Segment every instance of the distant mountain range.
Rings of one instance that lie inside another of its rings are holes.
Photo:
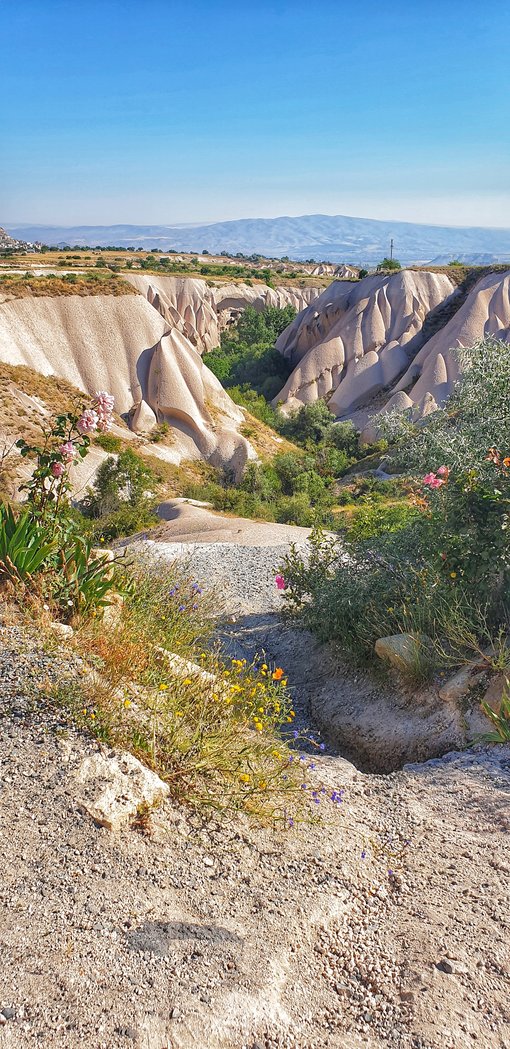
[[[61,246],[65,245],[137,247],[151,249],[220,253],[224,251],[247,254],[257,253],[269,257],[287,257],[297,260],[310,259],[373,265],[389,254],[391,238],[394,242],[394,256],[404,263],[447,262],[454,258],[467,262],[510,262],[510,228],[460,227],[434,226],[403,222],[393,222],[342,216],[310,215],[298,217],[281,217],[269,219],[244,219],[206,224],[170,225],[54,226],[5,224],[5,228],[14,238]]]

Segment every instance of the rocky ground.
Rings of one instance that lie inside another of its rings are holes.
[[[323,823],[282,832],[253,826],[242,817],[208,825],[167,801],[157,811],[151,836],[132,830],[107,832],[79,809],[75,770],[97,745],[66,727],[44,702],[37,686],[56,673],[75,673],[72,656],[51,656],[28,644],[17,623],[2,625],[0,755],[3,875],[0,887],[0,1049],[126,1049],[384,1049],[510,1049],[510,957],[509,916],[510,746],[479,747],[406,767],[388,775],[363,774],[332,747],[314,760],[309,780],[344,790],[342,803],[323,808]],[[224,581],[235,620],[222,635],[229,647],[255,648],[263,635],[276,646],[281,635],[290,656],[295,649],[275,616],[275,593],[270,584],[279,551],[262,547],[224,550],[216,544],[190,550],[197,575],[203,583]],[[295,643],[303,653],[296,690],[302,722],[308,715],[302,676],[307,654],[303,635]],[[366,680],[360,676],[352,698],[360,703]]]

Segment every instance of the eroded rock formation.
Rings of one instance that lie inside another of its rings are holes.
[[[282,402],[284,411],[292,410],[326,396],[332,411],[338,416],[348,415],[386,388],[390,387],[406,369],[421,348],[425,339],[423,324],[457,290],[447,275],[425,272],[402,271],[391,275],[374,275],[357,282],[335,282],[283,332],[276,346],[296,367],[275,402]]]
[[[24,364],[44,374],[57,374],[88,393],[105,388],[114,394],[117,411],[138,431],[148,431],[158,423],[169,422],[175,440],[166,457],[178,462],[181,458],[201,456],[216,465],[228,465],[238,476],[253,453],[249,443],[237,432],[244,418],[240,409],[232,402],[215,377],[205,366],[199,353],[183,333],[173,326],[141,295],[131,296],[100,296],[30,297],[3,302],[0,308],[0,360],[17,365]]]
[[[320,287],[278,287],[274,289],[265,285],[231,284],[210,286],[203,280],[192,278],[183,278],[156,274],[146,275],[130,274],[125,277],[161,314],[172,328],[183,334],[201,354],[219,346],[221,332],[238,318],[241,313],[249,304],[258,310],[271,306],[281,308],[290,305],[300,312],[320,294]]]

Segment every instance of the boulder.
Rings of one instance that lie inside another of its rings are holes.
[[[75,774],[76,788],[76,798],[79,808],[91,816],[93,820],[112,831],[118,830],[130,823],[142,806],[153,806],[169,794],[169,786],[128,752],[113,753],[109,756],[98,752],[87,757],[82,761]]]
[[[430,639],[424,635],[414,635],[407,633],[403,633],[378,639],[375,643],[375,652],[378,657],[402,672],[408,672],[413,670],[425,659],[430,657]]]

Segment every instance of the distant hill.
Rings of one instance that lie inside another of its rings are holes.
[[[270,257],[288,256],[297,260],[312,259],[373,265],[389,254],[390,240],[394,239],[394,254],[403,263],[424,263],[439,259],[447,261],[456,257],[467,262],[489,257],[493,261],[510,261],[510,229],[497,228],[433,226],[402,222],[393,222],[342,216],[311,215],[298,217],[281,217],[270,219],[245,219],[198,225],[147,225],[80,226],[68,227],[27,225],[12,226],[7,224],[6,228],[12,237],[54,245],[108,246],[154,248],[216,253],[224,251],[247,254],[257,253]]]

